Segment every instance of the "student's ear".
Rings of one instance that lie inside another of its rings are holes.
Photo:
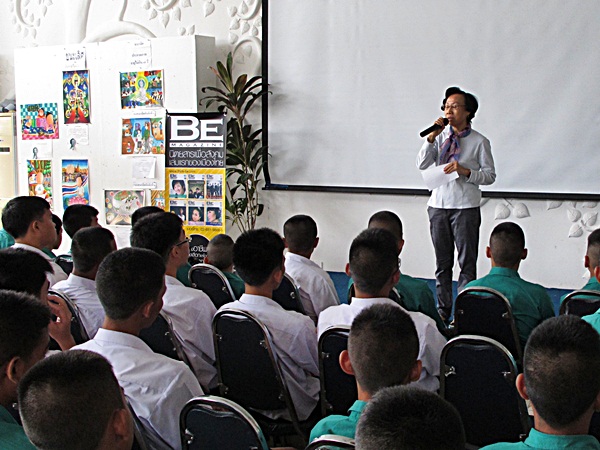
[[[521,259],[524,260],[527,258],[528,252],[527,248],[524,248],[522,254]]]
[[[584,267],[589,269],[590,265],[589,256],[587,255],[585,255],[584,260]]]
[[[391,279],[392,277],[393,286],[394,286],[399,282],[400,278],[400,270],[398,269],[393,272]]]
[[[350,277],[352,277],[350,269],[350,266],[348,262],[345,267],[345,273]]]
[[[519,374],[516,379],[516,387],[519,394],[524,400],[529,400],[529,396],[528,398],[525,382],[523,374]]]
[[[408,383],[418,381],[420,378],[422,370],[422,362],[421,360],[417,360],[411,370],[409,374]]]
[[[143,318],[149,318],[153,315],[155,307],[154,304],[156,303],[153,301],[149,301],[145,303],[140,307],[140,311],[141,313]]]
[[[289,248],[286,238],[284,237],[283,239],[284,245],[286,249]]]
[[[18,356],[14,356],[6,365],[6,369],[5,374],[8,379],[16,386],[17,386],[24,374],[26,370],[26,366],[22,358]]]
[[[599,265],[595,267],[594,271],[594,275],[597,280],[600,281],[600,265]]]
[[[398,243],[398,254],[400,254],[403,248],[405,242],[404,239],[401,239]]]
[[[339,364],[343,372],[349,375],[354,375],[353,367],[352,366],[350,360],[349,354],[347,350],[344,350],[340,353],[339,358]]]
[[[316,237],[313,244],[313,249],[317,247],[319,243],[319,237]]]
[[[129,443],[133,441],[133,419],[128,408],[125,407],[120,409],[115,410],[109,424],[109,431],[113,436],[113,442],[117,444],[117,448],[131,448]]]
[[[490,259],[492,258],[492,254],[490,246],[486,246],[486,251],[485,253],[487,258]]]

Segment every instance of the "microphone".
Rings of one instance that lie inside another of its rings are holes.
[[[434,131],[442,128],[440,125],[436,124],[435,124],[424,130],[420,133],[420,137],[424,137]],[[446,118],[443,119],[444,125],[447,125],[449,122],[450,121]]]

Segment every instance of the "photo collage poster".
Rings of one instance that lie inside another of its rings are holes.
[[[107,225],[131,225],[131,217],[133,213],[144,205],[145,191],[143,190],[105,190],[105,216]]]
[[[63,71],[63,98],[64,124],[90,123],[90,95],[89,74],[89,70],[81,70],[77,71]]]
[[[222,195],[223,189],[223,173],[218,173],[213,169],[193,169],[189,170],[175,169],[169,169],[169,178],[168,196],[169,210],[180,217],[190,232],[197,231],[214,231],[214,227],[224,228],[224,199]]]
[[[28,182],[28,186],[29,196],[35,196],[43,198],[49,202],[51,208],[53,207],[52,184],[52,167],[51,160],[27,160]]]
[[[69,206],[76,204],[90,204],[89,179],[89,171],[88,160],[62,160],[62,188],[63,208],[65,209]]]
[[[23,140],[59,139],[58,112],[58,107],[57,103],[38,103],[36,104],[29,104],[21,105],[20,113],[21,123],[21,136]]]

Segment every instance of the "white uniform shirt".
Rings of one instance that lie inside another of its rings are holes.
[[[210,389],[217,387],[217,371],[215,365],[215,357],[212,333],[212,318],[216,312],[216,308],[208,296],[200,290],[187,287],[174,277],[165,276],[166,291],[163,297],[164,304],[162,310],[171,320],[174,333],[182,344],[183,349],[191,364],[196,376],[203,387]]]
[[[71,298],[76,305],[80,313],[81,319],[89,337],[93,338],[98,330],[102,325],[105,317],[104,310],[97,295],[96,284],[95,280],[93,280],[78,276],[71,273],[66,280],[60,281],[53,286],[53,289],[61,291]]]
[[[279,359],[282,371],[298,416],[300,420],[304,420],[309,416],[316,406],[319,396],[320,385],[318,375],[319,371],[318,364],[317,337],[315,327],[312,321],[309,317],[299,313],[285,310],[270,298],[255,295],[243,294],[239,300],[225,305],[219,310],[238,309],[252,313],[265,325],[271,335],[275,351]],[[289,418],[286,411],[264,413],[272,418]]]
[[[48,273],[46,275],[48,279],[50,287],[52,287],[58,282],[67,279],[67,275],[58,264],[54,262],[52,258],[47,255],[41,250],[35,247],[25,244],[20,243],[16,243],[11,247],[16,248],[20,248],[34,252],[39,254],[45,258],[50,264],[54,270],[54,274]]]
[[[389,298],[353,298],[350,305],[344,304],[330,308],[324,311],[319,318],[318,331],[319,336],[328,328],[343,325],[351,326],[353,320],[362,310],[376,304],[390,304],[400,308],[410,316],[415,326],[419,340],[419,351],[418,358],[422,363],[422,372],[419,380],[414,383],[418,387],[434,392],[439,389],[440,362],[441,352],[447,341],[438,330],[435,321],[422,313],[408,311]]]
[[[325,309],[331,306],[339,305],[340,302],[333,282],[328,274],[314,262],[303,256],[288,252],[285,257],[285,270],[293,279],[299,290],[302,304],[308,316],[316,323],[319,315]]]
[[[150,449],[181,449],[179,426],[179,415],[187,401],[197,396],[204,395],[200,386],[192,371],[183,363],[153,352],[141,339],[130,334],[100,328],[94,339],[74,347],[74,349],[89,350],[104,356],[111,364],[116,377],[134,411],[144,426]]]

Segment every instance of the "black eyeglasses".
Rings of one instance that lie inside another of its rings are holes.
[[[190,244],[188,243],[192,240],[191,239],[186,237],[184,240],[174,245],[174,247],[176,247],[186,244]]]

